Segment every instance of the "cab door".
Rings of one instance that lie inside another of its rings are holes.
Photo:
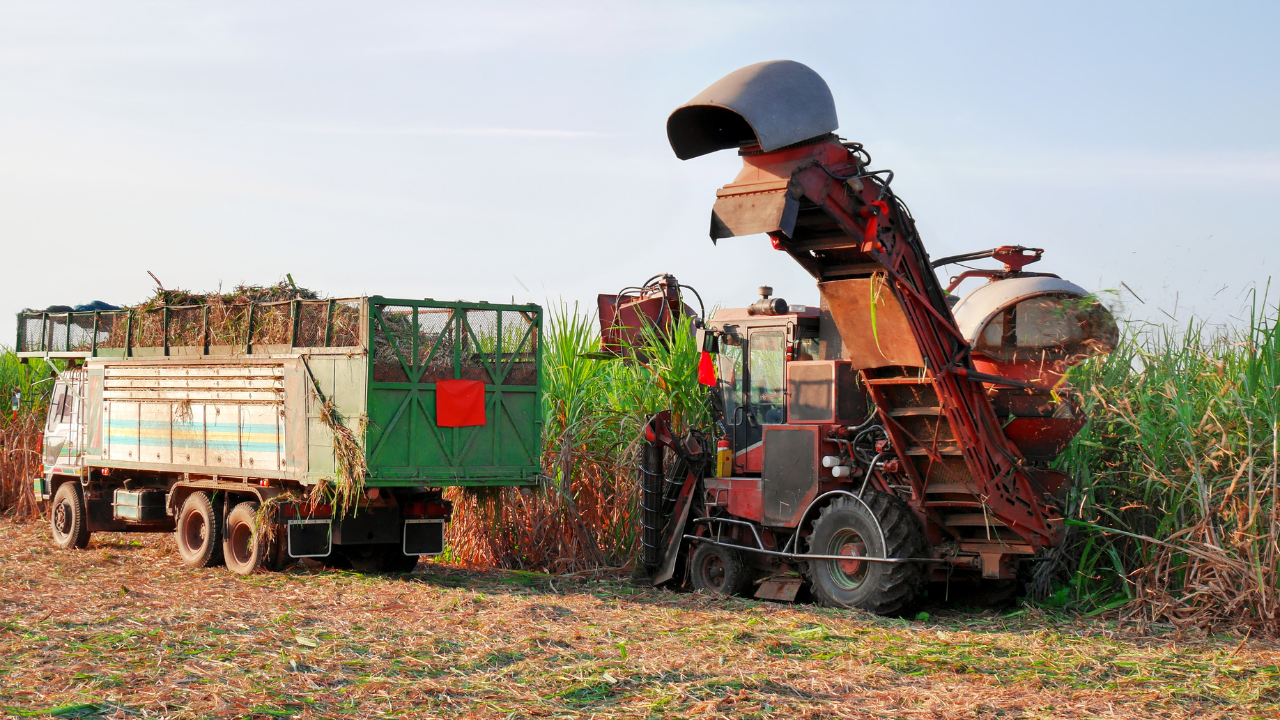
[[[785,327],[748,329],[743,355],[743,367],[741,387],[741,404],[731,419],[734,423],[734,473],[757,474],[761,472],[763,460],[763,438],[765,426],[785,424],[785,369],[787,334]]]
[[[83,455],[84,435],[83,418],[84,408],[81,399],[84,389],[84,371],[66,371],[56,382],[52,393],[44,435],[44,461],[46,473],[79,474],[84,461]]]

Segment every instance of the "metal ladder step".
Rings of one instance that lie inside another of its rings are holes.
[[[1006,527],[1006,525],[992,514],[974,513],[955,513],[957,514],[944,515],[943,520],[944,524],[951,527],[982,527],[986,526],[997,527]]]
[[[963,453],[959,446],[955,445],[941,445],[934,449],[940,455],[946,457],[963,457]],[[911,456],[927,456],[930,454],[927,448],[919,446],[906,448],[905,454]]]
[[[933,385],[933,378],[905,377],[891,377],[889,378],[883,378],[865,379],[863,384],[875,386],[898,385]]]
[[[907,417],[930,416],[940,416],[944,413],[941,407],[927,407],[917,406],[915,407],[904,407],[892,409],[887,412],[890,417]]]

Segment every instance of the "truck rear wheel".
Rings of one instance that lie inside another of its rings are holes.
[[[386,554],[382,544],[367,544],[363,545],[343,546],[337,548],[353,570],[362,573],[377,573],[383,571]]]
[[[208,492],[198,491],[190,494],[183,503],[175,529],[175,538],[179,554],[184,564],[194,568],[215,566],[223,561],[221,537],[221,524]]]
[[[811,554],[896,558],[920,557],[927,547],[918,522],[906,505],[899,499],[878,491],[868,490],[862,498],[840,497],[824,508],[815,522],[809,541]],[[921,563],[889,563],[851,560],[811,560],[808,573],[813,594],[821,605],[856,608],[882,615],[890,615],[901,611],[913,601],[928,578],[926,571]]]
[[[238,575],[250,575],[263,564],[268,552],[267,543],[256,530],[256,517],[259,503],[248,501],[237,504],[227,516],[225,522],[222,543],[222,550],[227,568]]]
[[[416,555],[404,555],[401,545],[392,543],[384,546],[383,572],[392,573],[411,573],[416,567],[420,558]]]
[[[695,588],[714,595],[731,596],[744,594],[751,584],[752,576],[740,551],[702,541],[695,550],[690,561],[690,571]]]
[[[82,549],[87,546],[90,536],[87,524],[87,514],[82,494],[77,482],[64,482],[56,492],[50,512],[50,524],[55,545],[62,549]]]

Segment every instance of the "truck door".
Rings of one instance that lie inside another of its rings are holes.
[[[55,466],[63,473],[74,474],[78,472],[83,460],[83,431],[82,422],[83,404],[80,399],[84,385],[82,375],[70,371],[55,382],[51,398],[44,436],[44,459],[46,473]]]

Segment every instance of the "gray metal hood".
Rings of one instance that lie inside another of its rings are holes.
[[[719,150],[758,142],[762,151],[767,152],[834,132],[838,124],[833,98],[827,84],[815,71],[800,63],[787,60],[775,60],[747,66],[726,75],[673,112],[667,122],[667,133],[672,148],[679,159],[686,160]]]

